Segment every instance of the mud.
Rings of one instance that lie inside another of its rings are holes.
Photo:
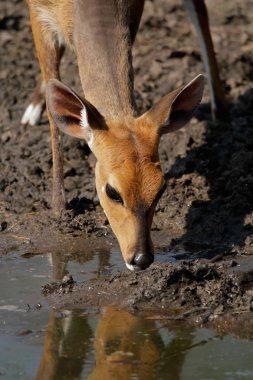
[[[156,244],[165,246],[164,252],[174,251],[176,260],[196,260],[192,262],[185,261],[169,264],[155,264],[144,273],[135,273],[123,275],[90,285],[84,284],[71,293],[76,295],[73,307],[79,296],[83,304],[94,298],[94,304],[112,303],[144,310],[165,304],[172,309],[176,308],[180,317],[186,317],[185,308],[204,308],[203,318],[229,311],[242,315],[252,309],[252,281],[245,287],[234,272],[239,265],[231,268],[231,263],[247,259],[247,269],[241,277],[251,278],[253,243],[253,177],[252,172],[253,150],[253,41],[252,25],[253,17],[253,5],[251,1],[226,2],[219,0],[208,1],[212,33],[221,74],[229,104],[229,119],[225,123],[211,121],[208,90],[195,118],[183,130],[163,137],[160,146],[160,156],[168,187],[157,207],[152,228]],[[45,113],[39,127],[20,127],[20,121],[25,108],[29,103],[39,72],[31,35],[27,8],[22,0],[11,0],[0,4],[0,207],[0,246],[2,255],[14,250],[20,254],[42,252],[51,247],[62,249],[82,236],[92,239],[102,238],[105,245],[114,240],[109,226],[96,199],[94,180],[95,159],[83,142],[64,136],[64,174],[68,208],[58,217],[53,216],[50,209],[52,180],[51,171],[52,165],[49,130]],[[148,1],[134,49],[135,86],[137,102],[141,113],[157,101],[167,92],[185,83],[204,70],[196,37],[180,0],[158,0],[154,2]],[[63,58],[61,74],[64,82],[80,92],[80,86],[74,56],[69,51]],[[56,286],[54,301],[56,305],[69,301],[62,299]],[[97,296],[99,289],[108,289],[107,295]],[[93,291],[87,294],[87,286],[92,286]],[[218,262],[201,262],[205,259]],[[125,305],[120,299],[125,296]]]
[[[180,261],[179,263],[153,264],[149,270],[125,274],[119,273],[108,278],[94,281],[90,281],[77,285],[71,276],[67,276],[61,281],[57,281],[43,286],[42,293],[47,296],[47,301],[55,307],[63,309],[76,308],[102,307],[112,305],[121,308],[127,308],[135,312],[139,311],[169,319],[175,321],[186,320],[197,325],[204,325],[221,324],[220,319],[229,315],[235,326],[238,319],[238,314],[243,314],[243,320],[247,319],[247,327],[249,331],[253,326],[252,320],[253,302],[253,269],[249,270],[252,261],[248,259],[239,259],[238,262],[230,259],[225,262],[211,263],[204,260],[190,261]]]

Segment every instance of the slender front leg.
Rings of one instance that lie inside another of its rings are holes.
[[[35,45],[39,61],[43,79],[46,85],[51,78],[60,79],[59,70],[59,64],[62,53],[62,50],[55,38],[49,40],[43,36],[43,31],[41,27],[40,22],[34,13],[32,8],[30,9],[31,23]],[[58,213],[65,208],[65,201],[63,179],[63,167],[62,152],[60,131],[54,124],[48,111],[48,116],[50,125],[52,149],[53,173],[53,183],[52,206],[54,212]]]
[[[209,27],[209,23],[207,9],[204,0],[183,0],[183,4],[187,10],[194,25],[197,33],[204,63],[207,74],[208,83],[210,92],[212,112],[214,119],[226,119],[227,115],[227,109],[223,90],[219,75],[217,63],[214,51],[213,44]]]

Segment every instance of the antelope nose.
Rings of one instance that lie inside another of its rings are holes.
[[[135,266],[139,269],[143,270],[147,268],[152,264],[154,260],[154,256],[153,255],[149,255],[142,253],[138,253],[134,258],[134,266]]]

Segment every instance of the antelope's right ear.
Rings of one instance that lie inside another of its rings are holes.
[[[159,134],[161,135],[165,133],[172,132],[179,129],[187,123],[193,115],[202,98],[204,87],[204,75],[199,75],[196,77],[186,85],[170,93],[165,96],[153,107],[142,116],[144,118],[148,118],[151,122],[157,129]]]
[[[64,132],[76,138],[85,139],[88,145],[91,145],[93,138],[93,129],[105,129],[105,124],[104,119],[94,106],[85,99],[81,99],[76,93],[59,81],[55,79],[51,79],[48,83],[47,88],[47,104],[49,113],[53,121],[58,128]]]

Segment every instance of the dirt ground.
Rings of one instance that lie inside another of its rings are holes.
[[[120,305],[146,310],[162,302],[164,309],[182,308],[178,315],[184,315],[184,307],[203,310],[202,318],[229,310],[238,316],[252,311],[253,259],[253,95],[253,4],[250,0],[227,2],[220,0],[207,0],[212,33],[221,75],[229,104],[230,121],[224,123],[211,121],[209,98],[207,85],[203,102],[196,116],[188,126],[177,132],[163,137],[160,146],[160,156],[164,172],[168,180],[168,187],[157,207],[152,229],[159,246],[159,235],[164,237],[160,244],[175,252],[176,263],[171,264],[154,264],[144,273],[134,273],[121,276],[120,285],[126,304]],[[114,239],[105,217],[95,198],[94,183],[94,173],[95,159],[84,142],[64,136],[64,171],[66,194],[69,202],[68,209],[56,218],[51,214],[50,203],[52,182],[51,169],[52,165],[49,130],[46,114],[38,127],[21,127],[20,121],[25,108],[29,103],[39,72],[30,29],[27,9],[23,0],[9,0],[0,3],[0,162],[0,224],[1,254],[12,252],[14,247],[21,253],[47,250],[57,236],[63,245],[83,234],[93,239],[100,237],[107,241]],[[133,54],[134,58],[136,98],[141,113],[155,103],[167,92],[185,83],[204,70],[196,37],[180,0],[158,0],[147,2]],[[62,62],[62,80],[77,91],[81,91],[74,56],[68,51]],[[105,280],[108,290],[119,288],[119,280]],[[244,259],[248,263],[240,273],[240,281],[231,268],[240,268]],[[139,292],[137,298],[128,292],[129,287]],[[95,291],[96,295],[104,284],[98,283]],[[105,303],[118,304],[113,297]],[[94,304],[104,304],[95,298]],[[206,313],[208,301],[212,306]],[[152,295],[144,296],[150,290]],[[155,282],[161,285],[152,287]],[[59,294],[57,285],[54,291]]]

